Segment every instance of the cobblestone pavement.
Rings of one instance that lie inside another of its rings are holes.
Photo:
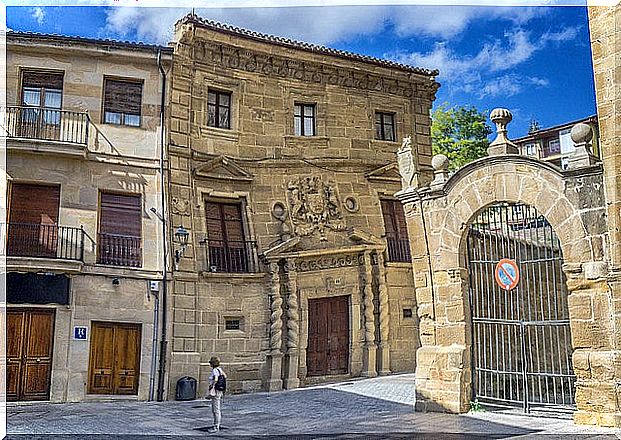
[[[587,438],[591,439],[620,438],[619,430],[574,426],[568,416],[560,417],[554,413],[525,415],[516,411],[486,412],[464,415],[456,415],[414,412],[413,375],[394,375],[273,393],[261,393],[227,396],[223,402],[223,429],[218,435],[205,433],[211,425],[210,402],[203,400],[180,402],[138,402],[126,400],[65,404],[40,403],[24,405],[9,405],[7,412],[8,439],[85,439],[89,440],[170,439],[240,438],[321,439],[398,439],[421,438],[447,439],[484,438],[539,438],[544,434],[549,438]]]

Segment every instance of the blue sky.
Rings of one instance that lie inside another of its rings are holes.
[[[440,69],[438,80],[442,85],[437,95],[435,107],[445,102],[451,105],[472,105],[483,111],[504,106],[512,111],[515,120],[509,127],[509,137],[518,137],[526,134],[530,120],[535,118],[543,128],[595,114],[595,99],[586,7],[580,6],[542,7],[383,5],[360,6],[284,7],[256,8],[197,8],[196,13],[203,17],[258,31],[392,60],[421,67]],[[110,6],[31,6],[7,7],[7,27],[13,30],[166,44],[170,40],[174,22],[189,12],[190,8],[128,7],[116,5],[139,3],[109,1]],[[162,0],[141,1],[141,5],[171,4]],[[78,4],[89,4],[89,0],[78,0]]]

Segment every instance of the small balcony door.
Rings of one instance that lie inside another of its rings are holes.
[[[100,197],[99,228],[98,241],[98,262],[107,265],[141,267],[142,263],[142,245],[141,241],[142,219],[142,200],[140,194],[122,194],[101,192]]]
[[[62,100],[63,74],[38,71],[23,71],[22,76],[22,107],[18,136],[34,139],[61,140],[61,114]]]
[[[53,258],[57,257],[58,241],[58,223],[60,196],[60,186],[13,183],[11,189],[9,212],[8,243],[8,256],[20,256]]]

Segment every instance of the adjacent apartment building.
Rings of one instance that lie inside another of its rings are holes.
[[[579,123],[587,124],[591,127],[593,134],[593,139],[591,140],[592,152],[595,156],[600,157],[599,144],[599,135],[597,115],[593,115],[586,118],[543,129],[536,127],[530,130],[528,135],[512,140],[519,148],[522,155],[538,158],[544,161],[552,163],[562,169],[567,169],[569,159],[575,149],[575,144],[572,140],[570,135],[572,127]]]
[[[431,179],[430,109],[437,89],[436,72],[231,27],[188,15],[176,23],[170,101],[170,224],[190,237],[180,234],[173,241],[176,264],[172,284],[168,395],[172,397],[177,379],[188,374],[199,379],[199,392],[205,392],[210,355],[219,355],[226,367],[232,392],[278,390],[326,380],[400,372],[414,372],[419,335],[414,285],[424,286],[426,279],[414,280],[403,208],[393,196],[402,186],[395,159],[403,138],[411,135],[421,179]]]
[[[150,395],[153,360],[154,322],[162,272],[162,226],[159,218],[149,209],[162,207],[160,156],[161,149],[162,71],[170,68],[172,50],[163,47],[37,34],[7,32],[7,106],[3,112],[3,135],[7,137],[8,212],[3,245],[7,258],[7,400],[77,401],[127,394],[144,400]]]

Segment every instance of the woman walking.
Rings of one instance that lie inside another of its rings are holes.
[[[216,356],[211,356],[209,363],[212,369],[209,379],[209,396],[211,397],[213,418],[214,425],[206,432],[217,432],[220,430],[221,416],[221,404],[222,398],[226,389],[226,376],[220,365],[220,359]]]

